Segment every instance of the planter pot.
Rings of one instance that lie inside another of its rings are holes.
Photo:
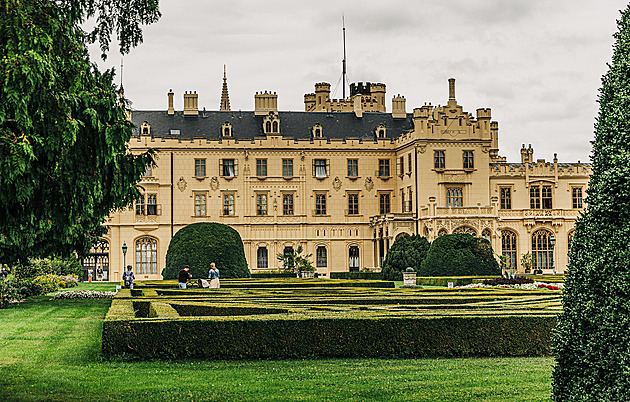
[[[416,272],[403,272],[403,277],[404,285],[407,286],[415,286],[416,284]]]

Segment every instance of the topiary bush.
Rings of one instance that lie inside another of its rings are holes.
[[[388,251],[383,262],[382,272],[382,279],[392,281],[402,281],[403,277],[402,272],[408,267],[412,267],[417,273],[422,263],[425,259],[431,245],[425,237],[418,235],[405,235],[396,239]]]
[[[166,267],[162,273],[163,279],[177,279],[179,271],[189,264],[190,274],[195,278],[207,278],[211,262],[215,263],[220,272],[220,277],[224,279],[231,278],[249,278],[250,274],[245,257],[243,244],[240,236],[237,231],[224,224],[203,222],[188,225],[177,232],[171,240],[166,257]]]
[[[491,245],[486,239],[474,237],[468,234],[451,234],[439,237],[433,241],[427,255],[418,272],[418,276],[462,276],[485,275],[501,275],[501,270],[494,256]]]
[[[74,257],[67,257],[63,258],[54,256],[56,257],[44,258],[30,258],[26,262],[16,265],[12,271],[19,279],[32,278],[42,275],[51,274],[62,276],[71,275],[82,277],[82,266],[78,259]]]

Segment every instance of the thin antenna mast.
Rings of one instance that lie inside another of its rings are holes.
[[[123,86],[123,56],[121,56],[121,62],[120,79],[120,83],[121,89]]]
[[[343,38],[343,48],[344,50],[342,66],[342,81],[343,95],[343,99],[347,98],[346,97],[346,90],[345,92],[347,79],[346,78],[346,49],[345,28],[345,19],[343,14],[342,12],[342,16]]]

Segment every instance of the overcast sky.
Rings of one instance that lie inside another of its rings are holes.
[[[227,67],[228,84],[232,110],[254,110],[254,92],[269,90],[277,93],[279,110],[304,111],[303,94],[313,92],[315,82],[330,82],[336,99],[343,96],[340,82],[343,51],[341,18],[345,15],[348,75],[351,82],[381,82],[387,85],[387,111],[391,112],[391,98],[398,93],[406,97],[408,113],[425,103],[444,104],[448,98],[448,78],[455,77],[457,102],[474,115],[477,108],[491,107],[493,120],[499,122],[500,155],[507,156],[509,162],[520,162],[520,145],[531,143],[535,151],[533,158],[551,160],[556,152],[560,162],[588,161],[598,107],[596,102],[601,80],[612,54],[613,35],[620,10],[627,8],[628,0],[471,0],[449,1],[355,0],[310,2],[274,0],[256,1],[160,0],[162,16],[159,22],[144,28],[144,43],[124,57],[123,83],[126,95],[137,110],[166,110],[168,89],[175,91],[175,109],[182,110],[184,91],[198,91],[200,108],[219,109],[224,63]],[[120,74],[120,56],[114,51],[101,67],[115,67]],[[92,53],[95,61],[99,54],[95,48]]]

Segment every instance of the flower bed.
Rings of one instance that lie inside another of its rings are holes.
[[[546,283],[538,282],[534,281],[533,283],[510,284],[496,285],[492,285],[481,283],[475,283],[462,286],[455,286],[458,288],[498,288],[496,287],[505,288],[524,289],[529,290],[533,290],[545,288],[552,290],[564,290],[564,283]]]
[[[112,299],[116,294],[116,292],[98,291],[68,291],[58,292],[54,294],[54,299]]]

